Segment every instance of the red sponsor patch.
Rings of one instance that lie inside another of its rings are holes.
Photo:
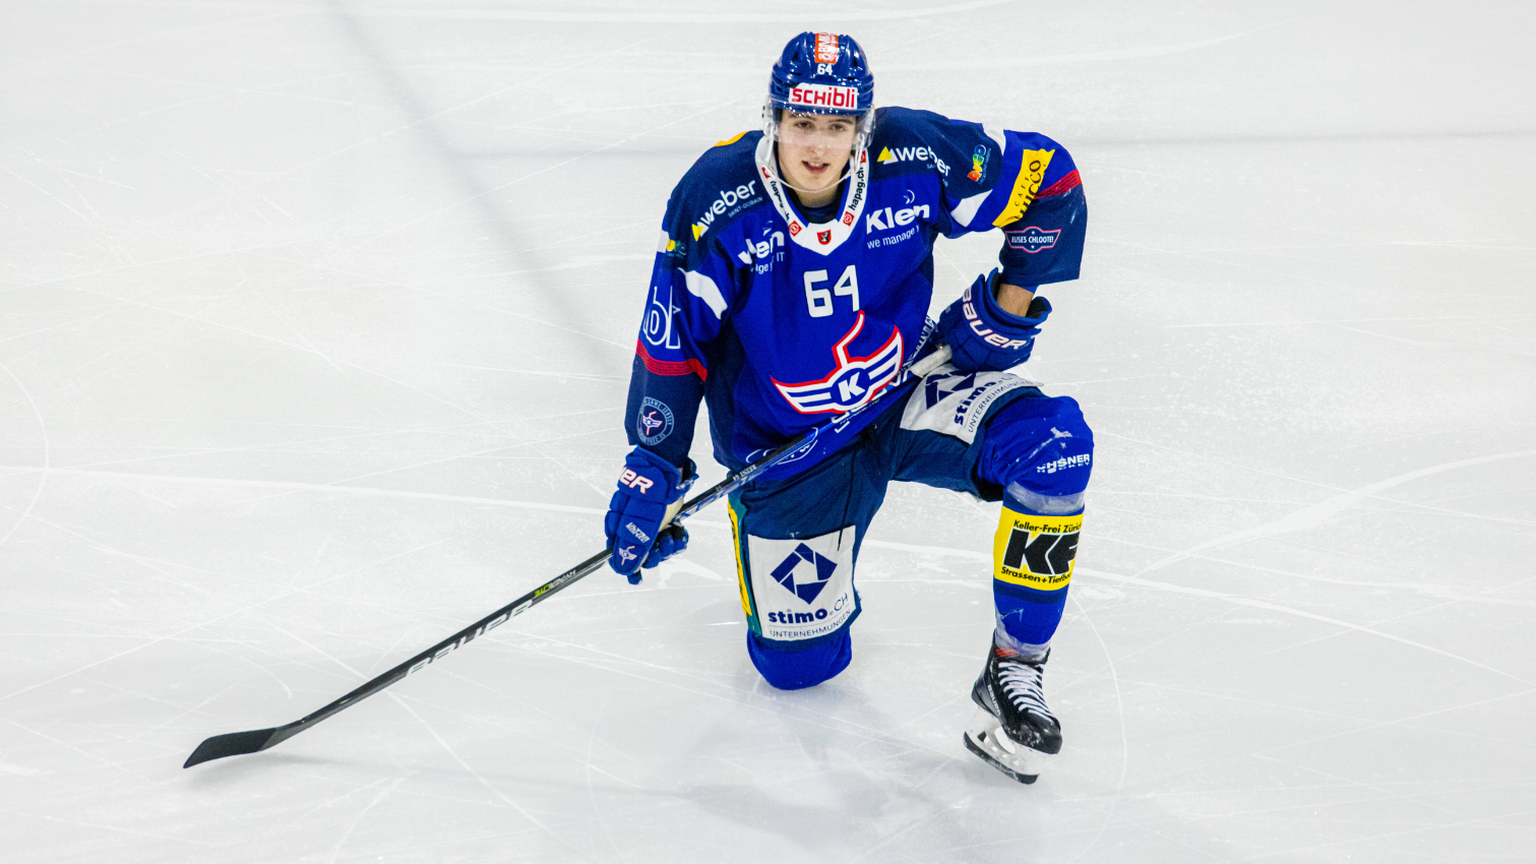
[[[839,58],[838,39],[837,34],[817,33],[815,39],[815,62],[822,64],[835,64]]]
[[[817,238],[818,242],[824,245],[830,243],[832,232],[829,230],[817,232]]]

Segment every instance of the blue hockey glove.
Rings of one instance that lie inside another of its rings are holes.
[[[653,567],[687,547],[688,535],[680,524],[661,529],[668,506],[682,498],[693,482],[695,473],[692,461],[686,466],[687,476],[662,458],[638,446],[627,457],[604,523],[607,539],[612,551],[609,563],[613,570],[627,576],[632,585],[641,580],[640,566]]]
[[[978,277],[959,299],[950,304],[940,315],[936,331],[937,336],[952,347],[952,364],[961,372],[1002,371],[1024,362],[1029,358],[1038,328],[1048,317],[1052,307],[1044,297],[1034,296],[1028,311],[1028,317],[1020,317],[1004,311],[997,303],[992,290],[993,274]]]

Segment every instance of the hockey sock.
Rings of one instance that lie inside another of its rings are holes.
[[[1030,657],[1043,655],[1062,617],[1076,555],[1077,542],[1082,521],[1081,496],[1067,496],[1075,501],[1042,500],[1040,496],[1012,486],[1006,491],[999,525],[994,540],[994,589],[998,644]],[[1076,512],[1061,514],[1062,504],[1076,504]]]

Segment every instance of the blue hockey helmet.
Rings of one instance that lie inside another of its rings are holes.
[[[771,109],[823,114],[849,115],[863,118],[873,107],[874,82],[863,51],[856,41],[847,35],[805,32],[790,40],[772,69],[768,101]]]

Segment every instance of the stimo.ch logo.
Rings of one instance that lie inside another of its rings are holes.
[[[808,605],[812,603],[825,587],[836,568],[838,563],[819,554],[802,542],[772,572],[773,579]]]

